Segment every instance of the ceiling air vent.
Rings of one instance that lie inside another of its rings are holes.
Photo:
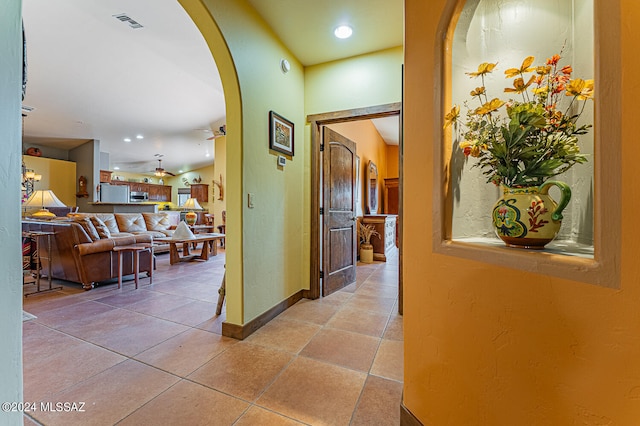
[[[114,17],[122,22],[127,23],[131,28],[135,29],[139,28],[143,28],[143,26],[124,13],[122,14],[113,15]]]

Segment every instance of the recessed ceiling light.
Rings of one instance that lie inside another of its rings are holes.
[[[121,169],[117,166],[113,167],[114,170],[119,170]]]
[[[180,170],[177,172],[182,173],[183,173],[183,170]]]
[[[124,142],[131,142],[131,139],[129,138],[124,138],[124,140],[123,138]]]
[[[337,38],[344,39],[348,38],[352,35],[353,31],[351,27],[347,25],[341,25],[334,29],[334,34]]]
[[[136,137],[136,139],[144,139],[143,135],[138,134]]]

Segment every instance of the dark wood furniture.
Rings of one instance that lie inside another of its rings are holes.
[[[209,250],[211,247],[211,256],[217,256],[217,246],[216,241],[223,239],[225,236],[224,234],[210,233],[206,234],[197,234],[192,238],[183,239],[165,238],[154,238],[154,241],[168,243],[170,247],[170,264],[173,265],[177,263],[193,260],[203,260],[205,261],[209,259]],[[201,242],[203,243],[201,253],[198,255],[190,253],[190,246]],[[182,244],[182,256],[179,255],[177,244]],[[213,244],[209,244],[209,242],[213,242]]]
[[[200,202],[208,202],[208,194],[209,184],[191,184],[190,186],[191,194],[191,198],[196,198]]]
[[[384,178],[384,213],[397,215],[399,212],[399,178]]]
[[[394,215],[367,215],[362,217],[362,223],[366,225],[373,225],[377,232],[380,234],[380,238],[374,236],[371,239],[371,243],[374,248],[374,252],[373,256],[374,260],[386,261],[387,257],[391,255],[395,247],[396,231],[396,221],[397,217]]]

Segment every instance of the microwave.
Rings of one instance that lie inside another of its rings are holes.
[[[132,191],[131,193],[130,191],[130,202],[143,202],[148,201],[148,192],[136,192]]]

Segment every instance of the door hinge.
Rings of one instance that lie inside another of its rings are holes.
[[[321,144],[320,146],[320,150],[321,152],[324,151],[324,144]]]
[[[324,208],[320,208],[320,215],[324,215]]]
[[[324,274],[323,271],[321,271],[319,272],[319,276],[322,280],[324,278]]]

